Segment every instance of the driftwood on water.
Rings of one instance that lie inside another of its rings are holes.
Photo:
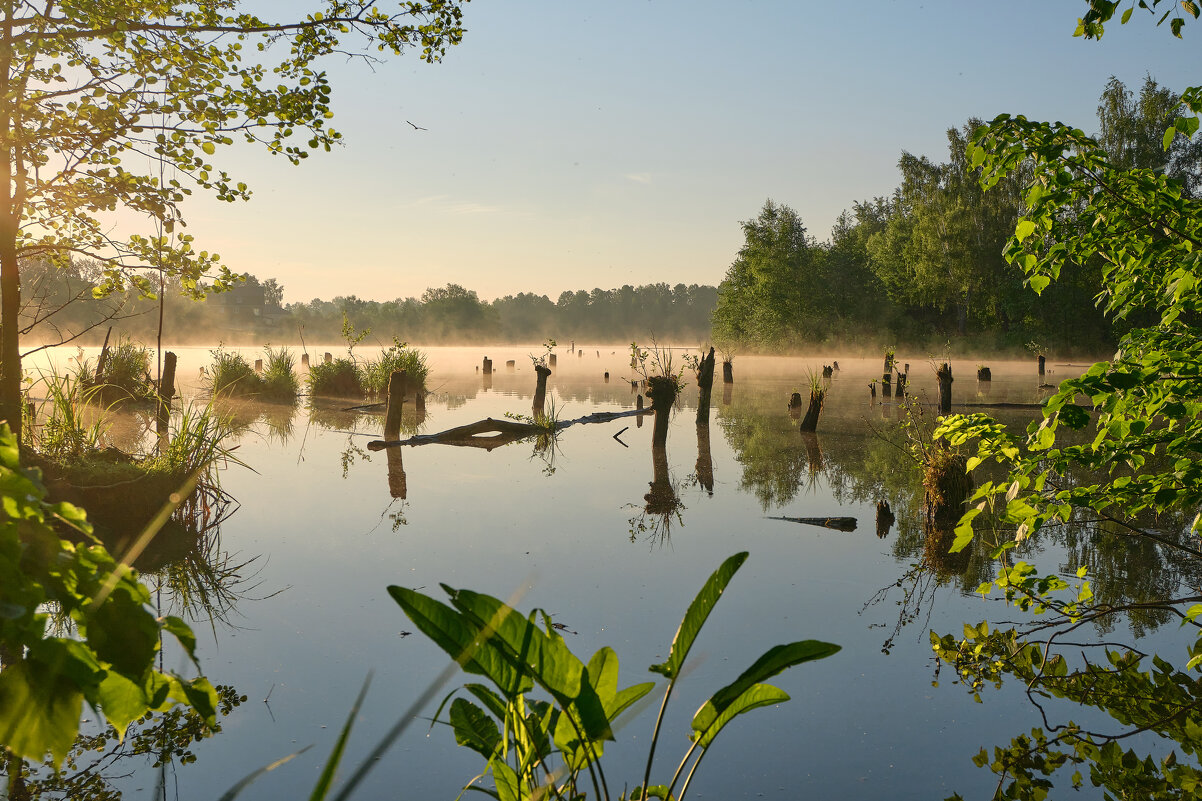
[[[794,517],[770,516],[766,519],[780,520],[808,525],[813,525],[846,532],[854,531],[858,525],[855,517]]]
[[[407,445],[414,446],[436,443],[481,448],[489,451],[502,445],[535,436],[551,433],[547,428],[514,420],[488,418],[476,422],[431,434],[418,435],[400,440],[373,440],[367,444],[368,450],[374,451]],[[650,409],[632,409],[614,412],[599,412],[571,420],[558,422],[555,427],[556,432],[576,424],[601,423],[623,418],[651,413]]]

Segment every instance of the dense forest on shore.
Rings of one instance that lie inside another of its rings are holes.
[[[457,284],[427,289],[421,296],[378,301],[345,296],[284,304],[284,288],[276,279],[244,274],[241,282],[200,302],[184,297],[170,276],[163,283],[163,341],[182,344],[246,344],[339,341],[346,326],[386,345],[394,338],[416,344],[530,343],[552,338],[562,342],[714,342],[731,351],[789,352],[818,348],[867,353],[892,344],[937,350],[1013,352],[1031,348],[1069,355],[1108,354],[1126,329],[1143,323],[1138,319],[1108,320],[1094,304],[1105,276],[1101,259],[1069,266],[1040,295],[1032,291],[1020,271],[1008,265],[1002,253],[1024,206],[1025,170],[1019,169],[985,194],[966,149],[979,120],[971,120],[949,131],[946,162],[903,152],[898,162],[903,182],[891,195],[858,202],[839,217],[828,241],[818,242],[792,208],[769,199],[755,218],[742,222],[745,241],[719,287],[660,283],[548,295],[528,291],[488,300]],[[111,324],[117,332],[148,342],[158,338],[159,301],[132,291],[103,296],[104,268],[78,260],[67,266],[28,262],[22,267],[23,329],[28,344],[99,344]],[[1181,97],[1148,76],[1137,93],[1113,77],[1102,91],[1098,108],[1098,140],[1121,167],[1157,169],[1180,181],[1186,196],[1202,196],[1202,138],[1178,134],[1166,156],[1161,133],[1181,111]],[[150,275],[142,287],[158,291],[159,276]]]

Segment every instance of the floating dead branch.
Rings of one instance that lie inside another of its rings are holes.
[[[857,520],[853,517],[799,517],[767,516],[766,519],[780,520],[802,524],[822,527],[845,532],[850,532],[857,529]]]
[[[374,451],[407,445],[444,444],[482,448],[490,451],[494,448],[527,438],[551,433],[547,427],[517,421],[487,418],[482,420],[436,433],[419,435],[399,440],[373,440],[367,444],[367,450]],[[618,419],[652,413],[652,410],[633,409],[614,412],[599,412],[571,420],[555,423],[555,433],[573,425],[608,422]]]

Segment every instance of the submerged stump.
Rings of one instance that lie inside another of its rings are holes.
[[[805,415],[800,425],[800,431],[804,433],[812,433],[815,431],[824,402],[825,390],[821,388],[812,388],[810,393],[809,404]]]
[[[723,361],[723,380],[724,384],[731,384],[734,382],[733,373],[733,364],[729,361]]]
[[[663,447],[666,443],[669,420],[672,408],[675,403],[679,391],[675,381],[672,377],[664,376],[654,376],[648,380],[649,387],[648,392],[655,416],[652,441],[654,447]]]
[[[887,537],[896,519],[887,501],[883,500],[877,502],[876,525],[876,533],[879,538],[883,539]]]
[[[386,439],[399,439],[404,398],[407,391],[407,385],[408,377],[406,372],[398,370],[391,373],[387,389],[387,404],[385,417],[384,434]]]

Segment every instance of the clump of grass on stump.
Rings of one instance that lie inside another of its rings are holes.
[[[110,403],[131,400],[149,400],[156,396],[150,372],[151,351],[143,345],[123,336],[116,345],[107,350],[103,364],[97,364],[97,374],[85,381],[86,385],[97,389],[96,400],[105,403]]]
[[[419,392],[424,391],[429,372],[426,355],[421,351],[415,348],[408,347],[406,343],[394,338],[394,345],[382,351],[377,360],[367,362],[363,367],[361,373],[362,388],[370,395],[382,395],[386,393],[390,376],[395,371],[403,371],[407,374],[408,386]]]
[[[351,357],[340,357],[328,363],[322,362],[311,366],[308,378],[310,394],[350,397],[361,397],[365,394],[359,367]]]
[[[234,395],[247,395],[257,393],[260,387],[260,379],[251,365],[240,353],[227,352],[220,346],[211,352],[213,360],[210,370],[210,386],[213,394]]]
[[[265,368],[260,379],[262,396],[277,400],[294,400],[299,393],[300,383],[295,371],[295,357],[286,346],[275,349],[265,346]]]

